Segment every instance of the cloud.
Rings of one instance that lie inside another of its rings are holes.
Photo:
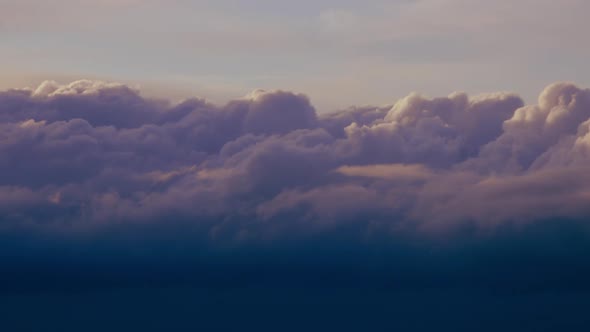
[[[526,170],[536,163],[540,164],[541,160],[537,161],[542,154],[544,159],[548,158],[549,150],[554,150],[557,145],[566,144],[562,142],[584,134],[583,125],[590,115],[590,91],[586,89],[581,89],[570,83],[557,83],[547,87],[539,97],[538,105],[531,105],[517,109],[512,117],[503,124],[503,134],[496,140],[487,145],[481,152],[481,163],[486,163],[489,167],[498,168],[504,167],[514,170]],[[478,168],[485,168],[483,164]]]
[[[404,179],[406,178],[411,179],[420,179],[430,177],[430,171],[421,165],[412,165],[392,164],[390,165],[379,165],[357,166],[343,166],[336,170],[344,175],[353,176],[359,176],[381,178],[385,179],[390,178],[397,179],[395,178]]]
[[[370,257],[373,250],[380,252],[377,264],[414,276],[423,274],[411,261],[429,265],[430,246],[442,245],[450,256],[444,266],[432,265],[429,272],[455,275],[450,266],[472,259],[470,250],[483,257],[503,243],[530,243],[536,249],[549,243],[547,250],[561,258],[574,253],[588,258],[590,182],[585,170],[590,154],[590,91],[568,83],[553,83],[542,92],[537,105],[525,105],[516,94],[500,93],[470,97],[462,92],[435,99],[412,94],[386,107],[352,108],[329,114],[318,114],[306,96],[284,91],[259,91],[219,106],[197,98],[178,103],[144,98],[140,92],[124,85],[91,81],[80,81],[65,85],[47,81],[35,89],[0,91],[0,233],[5,249],[22,252],[31,268],[49,256],[56,264],[81,266],[96,259],[110,267],[109,253],[118,253],[120,261],[165,265],[163,255],[174,261],[176,270],[213,262],[218,258],[233,265],[232,247],[252,259],[263,256],[273,262],[281,255],[304,250],[297,263],[303,269],[312,259],[307,244],[319,247],[318,255],[335,264],[336,252],[350,250],[365,258],[352,258],[347,264]],[[556,243],[574,234],[580,246],[564,254]],[[508,270],[504,263],[495,263],[501,276]],[[439,244],[452,237],[454,245]],[[519,253],[524,260],[533,259],[526,253]],[[561,276],[569,279],[570,266]],[[488,282],[481,275],[478,282]]]
[[[311,105],[307,97],[301,95],[297,95],[287,92],[279,91],[267,93],[259,90],[249,96],[251,102],[246,116],[244,120],[245,131],[250,133],[259,134],[287,133],[297,129],[306,129],[316,127],[316,111]]]
[[[297,201],[310,200],[321,192],[322,203],[343,198],[334,188],[347,188],[351,185],[374,191],[379,200],[402,196],[401,203],[391,205],[388,212],[400,220],[421,214],[420,219],[437,220],[444,214],[440,210],[471,211],[467,216],[450,218],[481,222],[491,218],[486,209],[478,210],[470,203],[463,209],[452,206],[466,203],[471,196],[490,205],[497,196],[489,190],[503,181],[518,182],[525,179],[538,183],[545,181],[542,174],[576,174],[587,159],[588,124],[590,120],[590,92],[567,82],[549,85],[540,95],[538,105],[525,105],[515,94],[500,93],[470,97],[463,93],[432,99],[414,93],[401,99],[388,108],[353,108],[329,114],[317,114],[307,97],[283,91],[257,91],[220,107],[195,98],[178,104],[142,97],[139,91],[120,84],[89,81],[78,81],[65,85],[47,81],[34,90],[8,90],[0,94],[2,136],[0,164],[2,184],[38,193],[47,190],[61,195],[56,205],[72,204],[88,210],[87,219],[96,214],[108,219],[110,213],[149,219],[155,208],[199,218],[201,212],[211,208],[209,196],[217,198],[220,216],[256,216],[262,206],[301,194]],[[502,219],[510,220],[531,207],[512,203],[511,208],[502,210]],[[423,208],[421,213],[408,213],[432,199],[432,194],[438,200],[436,212]],[[535,192],[523,192],[513,188],[519,198],[539,201]],[[580,211],[564,208],[559,216],[581,218]],[[110,210],[104,204],[118,205]]]

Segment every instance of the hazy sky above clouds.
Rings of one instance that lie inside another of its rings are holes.
[[[34,85],[46,79],[56,79],[65,83],[82,78],[94,78],[118,81],[140,85],[150,93],[175,98],[197,95],[219,102],[243,95],[257,88],[279,88],[307,93],[320,111],[353,105],[388,104],[412,91],[419,91],[428,95],[445,95],[456,90],[474,93],[504,90],[519,92],[527,102],[534,102],[538,91],[551,82],[567,80],[590,86],[590,68],[584,64],[590,53],[586,40],[590,25],[585,16],[590,9],[590,2],[582,0],[499,0],[495,1],[465,0],[378,0],[356,1],[315,0],[289,1],[254,0],[250,1],[126,0],[0,0],[0,88]]]

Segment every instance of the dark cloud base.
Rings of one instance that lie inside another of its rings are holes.
[[[40,330],[43,324],[61,325],[61,331],[120,326],[118,330],[193,330],[197,328],[235,330],[243,323],[263,329],[302,330],[303,321],[316,324],[307,329],[374,330],[429,330],[443,327],[453,331],[476,330],[582,330],[590,296],[590,91],[568,83],[554,83],[541,93],[538,104],[525,106],[516,94],[500,93],[471,97],[461,93],[433,99],[413,94],[387,107],[363,107],[318,114],[306,96],[280,91],[258,91],[219,107],[197,98],[177,104],[145,98],[127,86],[81,80],[65,86],[47,81],[35,90],[0,91],[0,304],[14,330]],[[24,315],[27,300],[38,324]],[[225,320],[224,309],[238,322]]]

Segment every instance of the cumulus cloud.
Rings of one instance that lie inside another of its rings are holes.
[[[557,145],[562,141],[583,135],[583,125],[590,115],[590,89],[581,89],[570,83],[556,83],[546,88],[541,94],[537,105],[531,105],[517,109],[511,118],[503,124],[503,134],[494,142],[485,147],[482,152],[482,161],[490,164],[489,167],[500,168],[502,163],[508,169],[517,171],[527,169],[538,160],[540,156]]]
[[[195,98],[178,104],[145,98],[137,90],[118,84],[80,80],[66,85],[46,81],[36,89],[0,91],[0,233],[10,239],[36,234],[46,240],[48,236],[83,238],[88,244],[106,237],[113,247],[102,244],[104,252],[117,248],[129,253],[130,239],[144,238],[157,243],[185,239],[190,252],[214,243],[223,247],[247,243],[256,247],[276,240],[329,238],[331,242],[393,239],[397,241],[435,234],[465,234],[467,229],[479,234],[502,232],[508,227],[539,227],[549,220],[583,221],[590,217],[590,179],[585,169],[590,157],[590,91],[568,83],[553,83],[542,92],[537,105],[527,105],[515,94],[499,93],[470,97],[462,92],[435,99],[412,94],[386,107],[353,108],[327,114],[317,112],[306,96],[284,91],[258,91],[220,106]],[[178,258],[189,254],[177,248]],[[587,235],[587,224],[578,224]]]
[[[280,208],[306,202],[300,208],[322,210],[322,205],[336,207],[329,200],[344,201],[345,191],[352,196],[375,195],[365,203],[342,206],[342,211],[370,211],[374,202],[393,219],[432,223],[440,219],[484,223],[492,219],[526,219],[531,206],[524,204],[504,204],[503,199],[514,193],[514,199],[540,203],[548,194],[543,190],[502,189],[506,195],[499,195],[489,188],[503,187],[501,183],[526,183],[526,188],[545,182],[544,174],[576,176],[587,159],[590,116],[590,92],[569,83],[555,83],[540,94],[538,105],[525,105],[516,94],[500,93],[470,97],[463,93],[453,93],[447,97],[433,98],[412,94],[396,102],[389,108],[355,108],[327,114],[318,114],[306,96],[283,91],[258,91],[219,107],[197,98],[177,104],[142,97],[138,91],[120,84],[91,81],[78,81],[65,85],[47,82],[32,90],[11,90],[0,93],[1,143],[0,178],[3,185],[33,193],[52,192],[46,200],[57,206],[68,206],[79,212],[67,215],[73,224],[81,215],[90,220],[99,215],[101,219],[137,217],[147,220],[156,219],[155,210],[178,213],[198,219],[215,209],[217,216],[257,217],[263,210],[265,216],[275,215]],[[584,217],[561,192],[573,188],[566,180],[552,183],[556,205],[563,199],[560,209],[550,209],[544,217]],[[491,214],[487,211],[501,206],[501,214]],[[469,203],[474,196],[482,204]]]

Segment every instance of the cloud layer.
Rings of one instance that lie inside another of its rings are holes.
[[[515,94],[499,93],[470,97],[462,92],[432,99],[414,93],[387,107],[352,108],[328,114],[318,114],[306,96],[284,91],[257,91],[220,107],[196,98],[178,104],[145,98],[125,85],[81,80],[67,85],[47,81],[35,89],[0,91],[0,232],[6,252],[19,252],[19,259],[9,255],[2,258],[8,265],[43,269],[44,264],[111,266],[119,260],[169,262],[178,268],[203,264],[240,261],[233,254],[281,252],[303,266],[341,261],[356,266],[372,266],[363,250],[380,247],[377,266],[395,265],[397,272],[409,271],[408,281],[419,271],[467,278],[450,267],[485,256],[491,259],[490,265],[471,265],[496,272],[495,283],[510,269],[531,267],[522,277],[537,271],[533,254],[522,254],[523,266],[503,261],[510,250],[521,246],[545,250],[552,255],[542,266],[549,280],[573,277],[572,270],[590,272],[590,266],[580,260],[590,254],[588,219],[590,211],[590,91],[565,82],[550,85],[541,93],[537,105],[527,105]],[[572,269],[556,273],[556,263],[577,256]],[[442,254],[428,257],[432,245],[445,247]],[[565,238],[573,246],[566,249],[559,247]],[[352,252],[352,256],[337,258],[342,250]],[[423,270],[414,266],[418,261],[428,266]],[[425,238],[428,244],[415,249]],[[455,238],[452,245],[443,242]]]

